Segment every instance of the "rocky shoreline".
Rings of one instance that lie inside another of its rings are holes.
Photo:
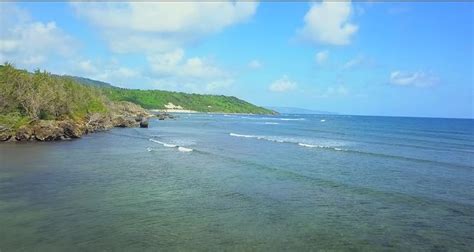
[[[0,125],[0,142],[17,142],[40,141],[53,141],[73,139],[82,137],[84,135],[96,132],[105,131],[115,127],[125,128],[132,127],[137,127],[148,128],[148,119],[151,117],[156,117],[160,120],[174,117],[169,114],[152,114],[140,107],[134,104],[126,102],[122,102],[114,105],[114,109],[108,113],[93,113],[80,120],[65,119],[63,120],[33,120],[27,124],[19,127],[16,130]]]

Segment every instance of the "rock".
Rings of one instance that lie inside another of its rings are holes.
[[[37,122],[32,126],[32,128],[35,139],[39,141],[48,141],[59,140],[63,135],[64,137],[64,130],[60,127],[58,127],[57,122],[53,121],[46,120],[42,120]]]
[[[148,120],[144,119],[143,118],[140,122],[140,128],[148,128],[149,125]]]
[[[15,135],[15,139],[18,141],[27,141],[31,139],[33,134],[33,132],[29,125],[24,125],[26,126],[21,126],[17,131]]]
[[[139,123],[133,118],[120,116],[118,116],[113,119],[113,126],[115,127],[119,127],[123,128],[128,127],[133,127],[138,126]]]
[[[3,126],[0,126],[0,141],[6,141],[10,140],[11,137],[12,139],[13,134],[12,130]]]
[[[152,116],[149,112],[137,105],[129,102],[119,102],[113,104],[108,112],[104,113],[92,113],[77,121],[68,118],[68,116],[58,117],[57,120],[38,120],[26,125],[22,126],[15,131],[0,124],[0,141],[27,141],[32,140],[43,141],[66,140],[75,138],[79,138],[84,134],[100,131],[104,131],[114,127],[138,127],[147,128],[149,124],[147,118]]]
[[[139,122],[142,118],[146,118],[152,116],[149,112],[138,105],[130,102],[122,101],[120,102],[114,102],[113,106],[112,107],[112,114],[117,115],[124,117],[132,117],[140,120],[136,121]]]
[[[85,126],[86,128],[86,133],[90,133],[94,132],[107,130],[113,127],[115,125],[112,121],[109,116],[98,113],[95,113],[88,116],[87,121]]]
[[[80,138],[85,132],[85,131],[84,127],[80,124],[76,122],[69,120],[65,120],[67,121],[61,121],[57,124],[63,129],[64,134],[63,138]]]

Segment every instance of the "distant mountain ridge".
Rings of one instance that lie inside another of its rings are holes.
[[[276,111],[279,113],[286,114],[337,114],[337,113],[325,111],[313,110],[301,108],[293,107],[280,107],[270,106],[266,106],[266,108]]]

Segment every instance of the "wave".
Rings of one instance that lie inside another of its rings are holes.
[[[318,144],[305,142],[301,141],[296,143],[295,138],[275,137],[268,136],[246,135],[238,134],[234,133],[230,133],[231,136],[247,138],[252,138],[260,140],[265,140],[275,142],[291,144],[296,144],[299,146],[307,148],[314,148],[323,149],[331,151],[338,151],[346,153],[351,153],[361,155],[366,155],[375,157],[395,159],[408,161],[420,163],[432,164],[445,167],[468,169],[470,170],[474,168],[474,166],[466,165],[465,164],[451,163],[433,160],[426,159],[422,159],[414,157],[401,156],[397,155],[381,153],[359,150],[340,148],[346,144],[340,143],[330,144],[332,143],[324,144]]]
[[[181,152],[190,152],[194,150],[192,149],[176,145],[163,142],[153,139],[149,139],[149,141],[160,144],[165,147],[170,148],[176,148]],[[149,149],[148,151],[150,151]]]
[[[259,138],[259,136],[251,135],[245,135],[233,133],[230,133],[230,136],[238,137],[251,138]]]
[[[325,144],[318,144],[301,142],[301,138],[288,137],[274,136],[268,136],[252,135],[248,135],[233,133],[228,134],[231,136],[245,138],[252,138],[260,140],[264,140],[273,142],[282,143],[295,144],[303,147],[312,148],[328,148],[336,150],[344,150],[340,148],[337,148],[343,145],[343,143],[334,143],[328,142],[324,145]]]
[[[178,149],[180,152],[192,152],[193,150],[194,149],[188,148],[187,148],[179,146]]]
[[[312,148],[319,147],[316,145],[314,145],[302,143],[298,143],[299,146],[307,147]]]
[[[331,146],[315,145],[302,143],[298,143],[299,146],[311,148],[317,148],[330,149],[338,151],[347,151],[347,150],[340,148]]]
[[[307,119],[303,118],[280,118],[280,120],[285,121],[303,121]]]
[[[261,120],[273,120],[290,121],[303,121],[307,119],[303,118],[291,118],[273,117],[257,117],[241,116],[240,118],[244,119]]]
[[[280,123],[276,122],[266,122],[263,124],[270,125],[277,125]]]

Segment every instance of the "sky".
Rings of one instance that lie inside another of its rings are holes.
[[[156,89],[199,93],[232,95],[261,106],[276,106],[295,107],[346,114],[369,115],[474,118],[474,3],[372,2],[229,2],[220,1],[203,3],[193,2],[141,2],[99,3],[84,2],[14,3],[0,3],[0,62],[12,62],[17,67],[30,70],[40,69],[59,74],[77,75],[107,82],[120,87],[139,89]]]

